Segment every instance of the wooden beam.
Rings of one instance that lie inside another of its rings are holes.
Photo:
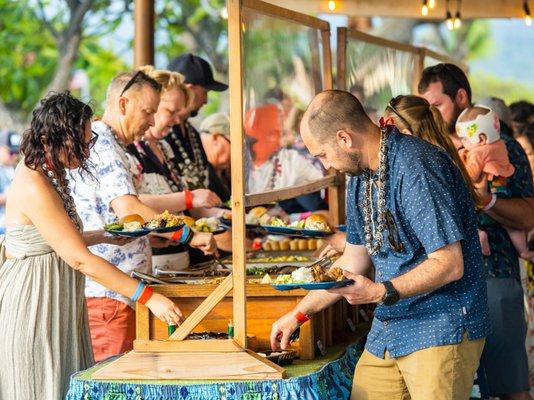
[[[360,31],[352,30],[348,30],[348,37],[354,39],[368,43],[383,47],[385,47],[414,54],[419,54],[420,48],[418,47],[390,40],[377,36],[372,35]]]
[[[329,30],[329,23],[323,20],[308,15],[309,13],[296,12],[287,8],[290,2],[286,0],[278,2],[278,5],[273,5],[274,2],[265,2],[257,0],[242,0],[243,6],[249,9],[254,10],[264,15],[286,20],[320,30]]]
[[[329,25],[327,30],[322,30],[321,33],[323,56],[323,90],[333,89],[332,66],[332,59],[330,41],[330,28]]]
[[[134,67],[139,67],[145,65],[154,65],[154,37],[155,21],[154,0],[135,0],[134,11]]]
[[[191,314],[187,318],[169,338],[169,340],[177,340],[179,341],[185,339],[191,332],[202,320],[226,295],[232,288],[233,282],[233,278],[231,274],[203,301],[195,311]],[[234,307],[237,300],[234,296]]]
[[[245,205],[248,207],[275,202],[282,200],[294,198],[305,194],[312,193],[332,185],[337,185],[337,179],[335,175],[329,175],[327,176],[315,181],[297,186],[269,191],[255,194],[246,195]],[[231,230],[234,230],[233,226]],[[235,239],[235,232],[234,237]]]
[[[346,77],[346,61],[347,39],[347,28],[343,27],[337,27],[337,71],[336,73],[337,89],[343,90],[347,90]]]
[[[210,340],[185,340],[181,341],[163,340],[138,340],[140,339],[134,341],[134,351],[139,352],[240,352],[244,350],[232,340],[218,340],[214,339]]]
[[[426,49],[422,48],[419,52],[415,57],[414,62],[414,66],[412,78],[412,94],[418,95],[418,88],[419,80],[421,79],[422,75],[425,65],[424,58],[425,60]]]
[[[390,17],[411,18],[433,20],[445,20],[445,0],[438,0],[435,9],[431,10],[426,17],[421,15],[422,2],[418,0],[336,0],[336,8],[333,13],[351,16],[372,17]],[[523,18],[522,2],[518,0],[470,0],[461,2],[461,14],[464,19],[483,18]],[[328,8],[328,0],[267,0],[272,4],[289,8],[296,11],[312,15],[323,13],[332,13]],[[456,12],[455,2],[451,2],[451,11]]]
[[[155,292],[170,298],[190,298],[195,297],[200,298],[204,298],[208,296],[217,288],[217,285],[211,284],[201,284],[196,285],[190,284],[175,284],[171,285],[158,285],[152,286]],[[292,297],[298,295],[306,296],[307,291],[300,289],[285,291],[278,291],[269,285],[261,284],[246,284],[246,292],[247,296],[262,297]],[[226,297],[233,297],[232,291],[227,293]]]
[[[146,340],[150,340],[150,312],[148,307],[137,302],[136,305],[136,339]]]
[[[229,18],[228,23],[229,59],[229,81],[231,145],[231,161],[232,169],[231,174],[233,234],[232,246],[233,260],[233,313],[234,335],[236,342],[246,349],[246,288],[245,204],[244,154],[243,123],[243,76],[242,13],[243,0],[228,0],[227,5]]]

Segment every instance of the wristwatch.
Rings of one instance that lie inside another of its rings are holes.
[[[399,300],[400,296],[398,292],[390,281],[382,281],[384,282],[380,282],[385,286],[386,291],[380,303],[389,306],[396,304]]]

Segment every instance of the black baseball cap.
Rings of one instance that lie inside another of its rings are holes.
[[[8,147],[11,152],[17,152],[19,151],[22,138],[18,133],[11,131],[0,131],[0,145],[2,145]]]
[[[206,89],[221,92],[228,89],[228,85],[214,80],[212,68],[207,61],[200,57],[189,53],[174,58],[169,64],[167,68],[168,70],[177,72],[185,76],[185,82],[190,84],[202,86]]]

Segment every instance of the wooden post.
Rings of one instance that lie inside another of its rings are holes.
[[[246,282],[245,217],[244,203],[245,199],[244,163],[243,110],[243,88],[242,23],[241,12],[242,0],[228,0],[227,5],[229,18],[228,23],[229,45],[229,70],[230,104],[231,150],[231,160],[232,170],[231,174],[232,202],[232,226],[233,238],[232,242],[233,262],[233,310],[234,340],[242,347],[246,348],[246,294],[245,290]]]
[[[347,40],[347,28],[343,27],[337,27],[337,72],[336,77],[337,89],[343,90],[347,90],[346,83],[346,62]]]
[[[423,72],[424,68],[424,62],[426,55],[426,48],[420,48],[418,54],[415,55],[414,67],[413,71],[412,84],[412,94],[418,95],[418,84]]]
[[[134,67],[138,67],[144,65],[154,65],[154,35],[155,23],[154,0],[135,0],[134,11],[135,26],[134,29]]]

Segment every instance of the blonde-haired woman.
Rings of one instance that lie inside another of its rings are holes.
[[[184,177],[174,166],[173,160],[175,156],[169,144],[163,140],[170,132],[173,125],[179,124],[188,117],[193,105],[193,92],[184,85],[184,76],[178,73],[165,70],[157,70],[151,66],[144,66],[139,69],[158,82],[162,87],[159,106],[154,117],[155,125],[148,130],[141,141],[130,144],[127,148],[129,155],[133,156],[131,161],[136,179],[136,185],[142,202],[159,211],[167,210],[171,212],[194,211],[196,217],[201,216],[208,216],[218,211],[213,208],[221,204],[220,198],[213,192],[207,189],[184,190]],[[185,246],[153,247],[153,267],[162,270],[185,268],[189,265],[189,253]]]

